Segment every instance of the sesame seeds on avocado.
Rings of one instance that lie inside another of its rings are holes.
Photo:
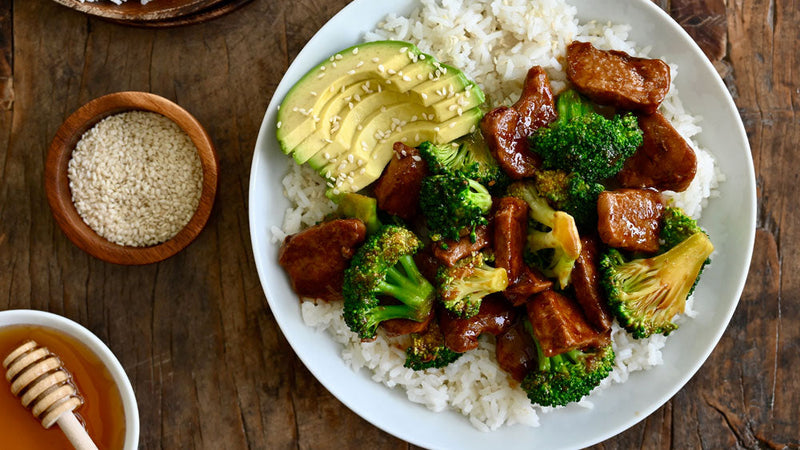
[[[357,192],[378,178],[393,154],[392,145],[399,140],[413,147],[426,140],[441,143],[448,142],[474,130],[482,115],[480,106],[484,101],[483,92],[460,71],[440,63],[411,44],[399,41],[378,41],[358,45],[338,52],[310,71],[292,87],[280,107],[276,135],[283,151],[291,156],[300,164],[307,163],[325,178],[332,193]]]

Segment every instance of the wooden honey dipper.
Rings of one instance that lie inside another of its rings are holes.
[[[39,347],[35,341],[28,340],[11,352],[3,361],[3,365],[6,370],[6,378],[11,384],[11,390],[14,395],[20,397],[22,405],[30,409],[34,416],[41,421],[44,428],[48,429],[56,422],[75,448],[81,450],[98,450],[96,446],[73,412],[77,408],[83,404],[83,400],[72,381],[72,376],[63,366],[62,361],[45,347]]]

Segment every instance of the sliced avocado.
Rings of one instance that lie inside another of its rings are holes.
[[[396,72],[393,76],[388,79],[396,88],[399,92],[405,92],[422,83],[429,80],[429,76],[437,70],[436,61],[432,56],[424,54],[420,54],[417,61]]]
[[[321,171],[322,167],[329,163],[333,165],[340,161],[341,156],[347,157],[351,153],[355,158],[370,153],[375,144],[384,137],[390,136],[393,132],[407,123],[410,118],[428,116],[427,110],[424,106],[408,101],[387,105],[377,105],[370,116],[359,122],[348,122],[348,129],[352,129],[352,137],[349,143],[343,144],[340,140],[336,139],[308,160],[311,167],[323,174],[329,170],[336,174],[336,170],[329,166],[325,172]]]
[[[398,41],[379,41],[359,45],[339,52],[310,71],[290,90],[280,108],[276,133],[282,149],[299,163],[307,163],[329,181],[329,185],[341,192],[354,192],[376,180],[391,157],[394,142],[404,140],[414,147],[425,140],[448,142],[476,128],[481,116],[480,106],[484,100],[483,92],[460,71],[440,63],[411,44]]]
[[[359,127],[373,118],[379,116],[381,106],[388,105],[409,103],[408,95],[390,90],[381,91],[363,95],[355,94],[342,98],[343,105],[341,109],[334,114],[327,116],[328,123],[323,125],[320,132],[312,134],[298,146],[292,154],[295,160],[300,164],[304,163],[320,152],[328,153],[328,158],[338,155],[350,148],[354,135]],[[322,135],[323,146],[315,145],[319,143],[318,135]],[[334,128],[330,127],[334,121],[338,125]],[[324,150],[325,146],[331,146]]]
[[[460,114],[484,103],[484,96],[482,91],[475,85],[471,85],[465,91],[456,92],[451,96],[431,105],[430,108],[432,108],[438,120],[442,121],[447,120],[455,114]]]
[[[484,113],[477,106],[443,123],[436,123],[428,121],[417,121],[398,128],[388,136],[378,140],[373,138],[366,141],[365,146],[374,149],[369,153],[354,152],[352,160],[348,158],[329,165],[320,172],[324,175],[329,173],[338,175],[326,177],[339,192],[355,192],[362,189],[380,177],[385,167],[393,155],[393,146],[395,142],[401,142],[414,148],[426,140],[436,143],[447,143],[476,130],[478,122]]]
[[[361,81],[373,79],[383,79],[391,76],[386,72],[400,70],[413,61],[408,55],[408,50],[419,53],[415,46],[399,41],[378,41],[354,46],[337,53],[308,72],[287,94],[278,113],[277,119],[280,124],[276,135],[285,152],[290,152],[301,142],[316,129],[314,118],[328,101],[344,86],[351,85]]]
[[[458,92],[471,88],[474,84],[459,70],[445,64],[437,64],[437,76],[432,76],[429,80],[414,86],[411,90],[412,94],[419,97],[419,101],[428,106],[441,101]]]

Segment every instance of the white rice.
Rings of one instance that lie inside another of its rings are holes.
[[[547,68],[556,93],[567,85],[559,60],[565,53],[566,45],[575,39],[591,42],[599,48],[621,50],[637,56],[649,56],[649,48],[640,48],[628,40],[629,26],[593,23],[578,24],[575,8],[560,0],[421,0],[421,6],[407,18],[390,14],[376,30],[366,33],[366,40],[394,39],[412,42],[438,59],[460,69],[477,82],[486,93],[488,105],[510,104],[518,97],[527,70],[535,64]],[[303,320],[309,325],[328,332],[342,347],[342,358],[356,370],[364,367],[373,373],[372,378],[391,388],[401,386],[409,399],[437,412],[451,408],[464,414],[476,428],[486,431],[517,423],[538,427],[538,414],[553,409],[532,406],[516,382],[497,366],[494,354],[494,337],[482,335],[478,350],[468,352],[454,363],[444,368],[417,372],[403,367],[405,356],[402,345],[394,345],[398,339],[380,335],[375,342],[363,343],[347,327],[342,317],[340,302],[329,303],[305,301],[302,305]],[[667,198],[697,219],[708,198],[715,196],[718,183],[723,180],[712,155],[690,139],[701,131],[698,118],[686,113],[673,87],[659,110],[692,145],[698,156],[697,175],[688,189],[681,193],[666,193]],[[302,169],[290,161],[291,170],[284,181],[285,193],[295,206],[286,212],[283,231],[274,229],[276,241],[304,226],[313,224],[334,207],[324,196],[324,181],[309,169]],[[661,335],[635,341],[615,323],[612,336],[616,359],[614,370],[598,389],[626,381],[631,372],[647,369],[662,364],[661,352],[667,338]],[[691,297],[678,323],[694,315]],[[577,404],[589,408],[593,406],[589,397]],[[677,66],[671,65],[673,79],[678,75]],[[323,201],[319,207],[314,199]]]

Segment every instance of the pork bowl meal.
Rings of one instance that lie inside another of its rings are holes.
[[[391,13],[359,40],[323,56],[278,99],[268,126],[289,163],[280,183],[289,205],[280,224],[269,227],[277,263],[301,304],[296,313],[319,340],[333,341],[344,364],[433,411],[459,411],[477,430],[490,431],[509,425],[543,427],[544,415],[591,410],[605,388],[626,382],[632,373],[661,365],[672,336],[693,325],[695,290],[714,269],[716,236],[700,220],[705,207],[715,201],[725,177],[715,156],[695,139],[701,134],[700,119],[684,109],[674,82],[681,69],[671,60],[627,39],[633,25],[579,20],[579,10],[568,1],[480,0],[472,2],[423,0],[407,14]]]

